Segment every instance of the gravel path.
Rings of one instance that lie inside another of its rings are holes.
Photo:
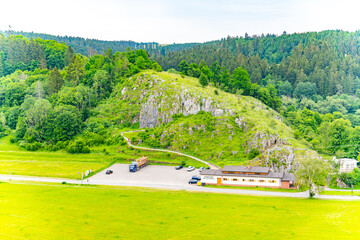
[[[219,167],[214,164],[210,163],[195,157],[190,155],[174,151],[162,149],[157,149],[153,148],[143,147],[136,146],[132,144],[131,143],[130,139],[128,139],[122,134],[126,133],[135,132],[140,132],[145,130],[137,130],[135,131],[130,131],[121,133],[122,136],[126,141],[128,145],[136,149],[151,151],[155,151],[166,152],[188,157],[200,162],[201,162],[207,165],[212,169],[220,169]]]

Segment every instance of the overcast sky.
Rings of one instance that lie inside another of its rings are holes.
[[[141,0],[103,0],[99,1],[91,0],[63,0],[59,1],[41,0],[0,0],[0,30],[8,30],[10,24],[13,30],[29,31],[59,35],[77,36],[87,38],[94,38],[104,40],[131,40],[139,42],[179,43],[188,42],[201,42],[219,39],[228,36],[243,36],[246,32],[251,35],[265,33],[281,34],[284,30],[290,33],[296,32],[317,31],[331,29],[341,29],[351,31],[360,30],[360,16],[359,11],[360,1],[350,0],[240,0],[156,0],[149,1]]]

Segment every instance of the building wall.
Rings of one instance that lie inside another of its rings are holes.
[[[221,176],[217,176],[203,175],[205,176],[201,176],[201,182],[207,184],[217,184],[217,178],[221,178],[222,180],[222,177]]]
[[[219,176],[215,176],[203,175],[205,176],[201,176],[201,182],[207,184],[217,184],[217,178],[221,178],[222,180],[222,185],[232,185],[251,186],[272,187],[281,187],[281,179],[279,178],[263,178],[247,176],[245,177]]]
[[[355,161],[341,161],[340,166],[340,172],[352,172],[354,168],[358,167],[357,166],[357,162]]]
[[[290,188],[290,182],[288,181],[281,181],[281,188]]]

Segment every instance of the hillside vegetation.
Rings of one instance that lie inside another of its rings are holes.
[[[210,46],[217,48],[219,52],[208,51],[209,56],[215,55],[227,48],[229,59],[211,64],[203,61],[198,64],[182,61],[176,66],[179,72],[173,69],[163,73],[161,66],[144,50],[139,50],[113,53],[110,48],[101,55],[88,57],[75,53],[71,47],[53,40],[29,39],[22,36],[0,36],[0,92],[0,136],[10,135],[10,141],[23,149],[34,151],[64,151],[85,154],[98,152],[108,148],[125,149],[125,144],[120,133],[126,129],[147,128],[145,132],[133,136],[134,143],[160,148],[167,148],[191,154],[219,165],[230,164],[246,164],[270,166],[275,169],[291,171],[294,161],[310,154],[317,155],[310,148],[326,154],[333,154],[338,156],[357,157],[360,147],[358,143],[360,115],[356,113],[360,105],[359,98],[345,94],[322,98],[326,95],[305,95],[314,89],[310,78],[300,78],[294,82],[296,86],[292,93],[293,82],[280,86],[290,76],[273,74],[273,66],[263,65],[271,59],[267,54],[257,56],[254,50],[234,64],[235,68],[226,68],[224,64],[232,59],[236,51],[244,51],[257,42],[269,53],[270,39],[274,41],[274,46],[289,45],[281,57],[294,62],[271,61],[274,67],[285,66],[302,67],[296,62],[308,60],[314,61],[311,48],[315,46],[322,59],[330,53],[329,46],[317,40],[316,36],[327,41],[332,38],[337,39],[334,44],[339,47],[326,64],[346,66],[353,61],[346,61],[345,53],[357,54],[352,50],[344,47],[340,40],[349,34],[340,32],[314,34],[271,36],[222,39],[224,45],[218,46],[216,42],[194,47],[194,49],[176,53],[185,58],[191,53],[196,57],[201,57],[201,51]],[[256,80],[248,63],[252,62],[266,72],[261,81]],[[357,64],[344,71],[343,79],[356,75]],[[167,55],[159,62],[166,61],[170,63],[172,59]],[[254,61],[260,56],[265,57],[260,62]],[[274,47],[274,54],[282,48]],[[301,45],[309,50],[301,50]],[[195,48],[202,49],[199,53]]]
[[[215,92],[216,88],[209,86],[204,88],[199,83],[198,79],[189,77],[183,77],[178,74],[165,72],[145,71],[130,78],[118,85],[114,94],[108,101],[98,106],[96,110],[96,117],[88,119],[93,122],[95,119],[110,120],[114,123],[143,128],[148,127],[146,131],[132,137],[133,143],[158,148],[167,148],[192,154],[220,165],[227,164],[243,164],[255,159],[252,164],[270,165],[282,169],[290,170],[295,157],[301,157],[305,150],[303,143],[295,139],[291,128],[286,125],[279,113],[268,107],[258,100],[248,96],[235,95],[221,91]]]

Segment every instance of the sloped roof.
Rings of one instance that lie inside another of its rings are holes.
[[[282,181],[295,181],[295,176],[294,178],[293,174],[289,173],[285,173],[283,177],[282,176]]]
[[[227,165],[223,167],[222,171],[242,172],[246,172],[263,173],[268,173],[270,169],[269,167],[256,167],[250,166],[250,168],[249,168],[245,166],[229,166]]]
[[[221,170],[211,169],[203,169],[200,174],[201,175],[222,175],[222,171]]]

